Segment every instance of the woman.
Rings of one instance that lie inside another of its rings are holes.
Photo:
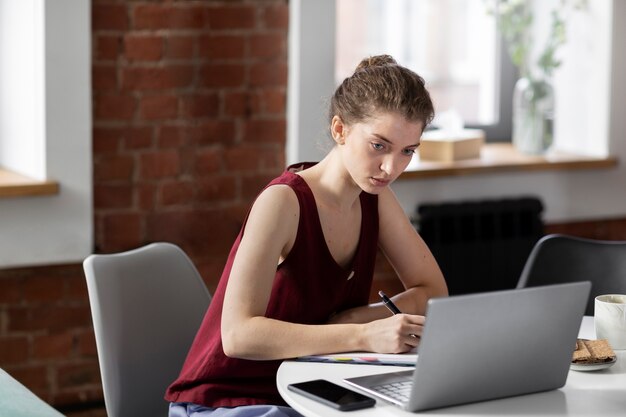
[[[281,360],[306,355],[352,351],[391,353],[405,352],[419,344],[427,299],[447,295],[447,289],[441,273],[431,253],[410,223],[389,186],[406,168],[419,145],[422,132],[433,117],[433,107],[422,78],[385,55],[363,59],[352,76],[343,81],[332,97],[329,115],[330,132],[335,145],[326,157],[317,164],[306,163],[291,167],[266,187],[257,198],[232,249],[216,292],[179,377],[167,390],[166,399],[171,401],[170,416],[299,415],[284,404],[275,386],[275,374]],[[380,303],[368,305],[377,248],[385,254],[406,289],[392,299],[404,314],[393,315]]]

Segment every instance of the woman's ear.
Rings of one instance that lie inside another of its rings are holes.
[[[343,145],[345,142],[346,127],[343,122],[339,116],[335,115],[331,121],[330,127],[331,135],[336,144]]]

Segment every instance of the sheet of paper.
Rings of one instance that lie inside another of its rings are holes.
[[[402,354],[382,354],[367,352],[349,352],[337,354],[315,355],[303,356],[295,359],[299,361],[336,363],[359,364],[384,365],[407,366],[415,366],[418,356],[415,350]]]

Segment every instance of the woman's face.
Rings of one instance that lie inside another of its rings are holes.
[[[345,166],[352,179],[362,190],[372,194],[378,194],[401,174],[410,162],[412,157],[420,142],[423,126],[421,121],[409,121],[403,116],[394,112],[386,113],[379,113],[363,122],[358,122],[351,125],[343,125],[338,117],[333,118],[331,128],[334,138],[338,145]]]

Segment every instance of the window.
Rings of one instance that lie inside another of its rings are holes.
[[[438,114],[452,110],[459,115],[467,126],[484,128],[490,140],[509,140],[511,129],[511,102],[515,73],[506,53],[499,42],[494,17],[488,14],[483,0],[336,0],[336,29],[335,80],[336,86],[349,75],[364,56],[386,53],[392,55],[399,63],[412,69],[425,78]]]
[[[60,183],[59,195],[0,198],[0,267],[12,267],[80,261],[93,251],[93,236],[91,126],[91,62],[90,55],[91,29],[90,24],[91,2],[67,0],[0,0],[0,88],[0,125],[0,164],[9,169],[37,179],[54,179]]]
[[[436,108],[440,111],[454,102],[456,107],[464,109],[468,127],[484,128],[489,141],[510,141],[512,93],[517,76],[502,43],[497,37],[492,23],[478,23],[489,21],[482,0],[292,0],[290,4],[290,28],[287,161],[320,160],[329,140],[326,116],[328,99],[336,87],[337,79],[350,73],[359,59],[370,53],[384,52],[391,53],[403,64],[412,67],[426,78],[427,85],[433,92]],[[486,27],[480,34],[471,31],[477,25]]]

